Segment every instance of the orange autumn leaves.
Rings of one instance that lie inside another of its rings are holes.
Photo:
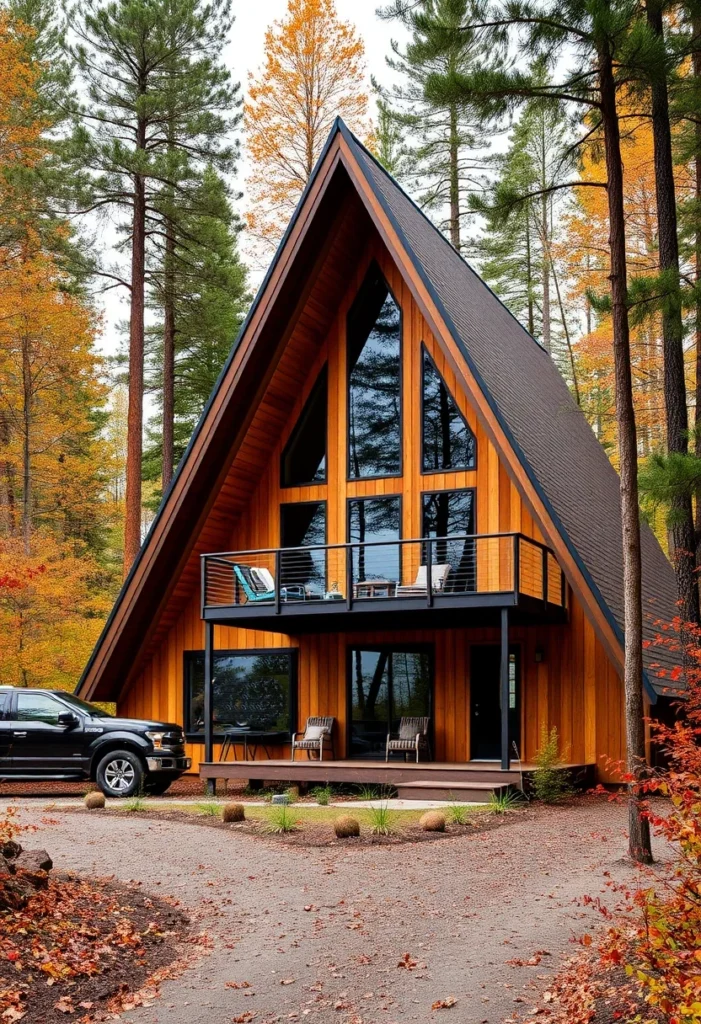
[[[309,177],[336,116],[340,116],[361,136],[369,133],[368,96],[364,89],[364,46],[353,25],[338,19],[333,0],[290,0],[286,17],[269,28],[265,37],[265,61],[258,73],[250,76],[249,97],[245,107],[246,136],[252,170],[248,180],[250,211],[247,216],[248,227],[255,237],[268,243],[277,243]]]
[[[30,54],[31,32],[4,12],[0,16],[0,332],[0,683],[73,687],[108,608],[96,584],[102,572],[90,550],[90,539],[100,529],[101,453],[96,421],[108,395],[93,345],[98,325],[93,311],[44,244],[32,203],[23,201],[32,191],[31,173],[48,154],[47,125],[36,116],[39,68]]]

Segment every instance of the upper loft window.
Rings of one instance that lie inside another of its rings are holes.
[[[318,378],[283,451],[281,458],[281,487],[302,486],[326,481],[327,415],[328,396],[327,369],[325,365]]]
[[[454,400],[427,350],[423,346],[422,354],[422,469],[424,473],[474,469],[476,464],[476,439],[463,415]]]
[[[392,476],[401,474],[401,311],[377,265],[373,262],[348,314],[347,323],[348,370],[348,475],[350,479]]]

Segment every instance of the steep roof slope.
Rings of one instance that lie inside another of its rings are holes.
[[[623,636],[623,569],[619,477],[548,353],[540,346],[386,172],[346,129],[343,134],[359,160],[370,184],[401,237],[417,269],[432,292],[455,339],[538,492],[621,640]],[[676,587],[672,568],[650,528],[642,524],[643,592],[646,637],[654,640],[657,620],[668,622],[676,615]],[[671,656],[659,647],[645,657],[648,664],[669,662]],[[652,685],[660,692],[670,684],[657,680],[651,672]]]

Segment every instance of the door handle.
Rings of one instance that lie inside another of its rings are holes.
[[[16,731],[12,733],[15,738],[26,738],[28,732],[24,731]]]

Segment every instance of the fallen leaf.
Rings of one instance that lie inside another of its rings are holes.
[[[282,979],[280,980],[280,984],[284,986],[290,985],[295,983],[295,979],[293,978],[288,978],[286,979]]]
[[[236,989],[236,990],[250,988],[251,986],[249,982],[247,981],[238,982],[234,981],[227,981],[225,984],[227,988]]]
[[[451,995],[441,1000],[437,1000],[432,1003],[431,1009],[435,1010],[443,1008],[450,1008],[454,1006],[457,1001],[456,997]]]

